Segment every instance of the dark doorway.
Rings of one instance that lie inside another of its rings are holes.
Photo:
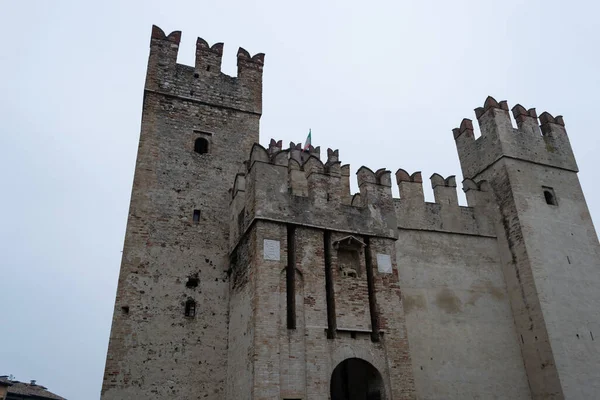
[[[355,358],[350,358],[339,364],[334,370],[332,374],[330,387],[331,395],[331,400],[385,400],[384,389],[382,376],[373,365],[361,359]]]

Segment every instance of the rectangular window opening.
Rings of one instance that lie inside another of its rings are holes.
[[[200,210],[197,210],[197,209],[193,211],[193,222],[195,223],[199,223],[200,219]]]

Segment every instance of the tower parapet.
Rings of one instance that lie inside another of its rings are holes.
[[[475,140],[472,120],[463,118],[459,128],[455,128],[453,132],[463,172],[464,178],[474,178],[497,160],[503,157],[513,158],[527,161],[538,164],[551,166],[576,172],[578,169],[564,125],[564,119],[560,116],[555,118],[547,112],[541,114],[538,121],[536,110],[532,108],[528,110],[519,104],[512,108],[513,114],[519,128],[514,128],[510,119],[508,105],[506,101],[497,102],[494,98],[488,96],[483,107],[476,108],[475,112],[481,132],[481,136]]]
[[[409,174],[405,169],[398,169],[395,175],[400,194],[400,199],[394,199],[394,205],[396,213],[398,228],[410,230],[423,230],[495,237],[493,214],[487,213],[487,203],[482,200],[489,194],[480,194],[478,184],[470,180],[463,190],[472,190],[467,194],[469,207],[459,206],[455,176],[444,178],[439,174],[435,173],[430,177],[431,185],[434,192],[435,202],[426,202],[424,198],[422,176],[420,171]]]
[[[341,166],[338,150],[327,149],[328,158],[324,164],[319,158],[318,147],[303,152],[300,144],[291,143],[288,149],[281,149],[281,141],[271,140],[268,150],[255,143],[243,171],[237,175],[231,193],[230,245],[234,248],[238,240],[255,219],[261,219],[317,227],[345,232],[384,237],[396,238],[397,228],[440,231],[495,237],[492,214],[487,212],[489,193],[482,194],[481,184],[468,179],[464,191],[468,191],[469,207],[458,206],[455,175],[444,178],[437,173],[430,177],[435,199],[434,203],[424,201],[421,172],[411,174],[400,168],[395,174],[401,198],[393,199],[391,188],[391,172],[383,168],[375,171],[363,165],[357,172],[358,193],[350,196],[349,165]]]
[[[232,192],[231,209],[231,245],[235,246],[236,240],[252,223],[253,219],[262,219],[315,227],[345,232],[391,238],[396,238],[397,227],[392,197],[390,172],[384,169],[374,172],[365,166],[361,167],[357,173],[360,192],[360,201],[349,203],[348,165],[341,166],[338,150],[327,149],[328,158],[324,164],[319,158],[320,148],[311,147],[308,152],[302,151],[298,144],[291,143],[289,149],[279,150],[277,141],[272,140],[268,150],[258,144],[254,145],[250,154],[246,172],[237,176]]]
[[[145,91],[154,91],[218,107],[234,109],[260,115],[262,111],[262,78],[264,63],[264,53],[259,53],[252,56],[248,51],[240,47],[237,54],[237,77],[231,77],[221,72],[221,65],[224,43],[211,44],[199,37],[196,42],[195,67],[177,64],[177,58],[181,36],[180,30],[166,35],[158,26],[153,26],[150,44],[150,52]]]

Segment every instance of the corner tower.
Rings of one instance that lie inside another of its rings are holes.
[[[259,138],[259,124],[262,108],[262,75],[264,54],[251,55],[241,47],[237,53],[238,77],[230,77],[221,72],[222,42],[210,46],[202,39],[197,39],[195,67],[176,64],[181,32],[167,34],[153,25],[144,98],[140,138],[135,173],[101,399],[177,398],[182,399],[223,399],[227,369],[228,307],[228,227],[222,217],[228,214],[229,193],[238,168]]]
[[[483,107],[475,109],[482,136],[474,139],[472,122],[465,118],[454,134],[464,178],[476,181],[486,180],[490,184],[499,210],[496,226],[505,276],[518,337],[533,399],[580,399],[595,398],[600,390],[600,349],[597,338],[600,333],[600,314],[595,306],[600,302],[599,288],[600,283],[599,244],[577,175],[578,170],[562,117],[554,117],[545,111],[538,119],[535,109],[526,109],[519,104],[511,109],[519,127],[513,129],[507,104],[488,97]]]

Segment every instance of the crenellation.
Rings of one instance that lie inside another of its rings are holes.
[[[177,31],[171,32],[168,36],[158,27],[153,24],[150,45],[150,51],[148,65],[148,70],[146,80],[146,88],[163,89],[167,86],[167,79],[174,73],[181,36],[181,31]]]
[[[459,128],[452,129],[454,136],[464,177],[474,179],[480,173],[502,158],[506,157],[525,160],[529,162],[573,171],[577,171],[577,165],[564,127],[560,128],[560,124],[552,123],[545,113],[540,116],[539,122],[534,107],[528,110],[517,104],[512,110],[518,126],[514,128],[508,112],[508,105],[506,101],[498,102],[491,97],[487,97],[484,106],[475,110],[481,132],[481,136],[475,140],[471,120],[463,119]],[[558,127],[552,129],[549,124]]]
[[[269,155],[272,157],[283,150],[282,145],[282,140],[276,141],[273,139],[271,139],[269,144],[268,151]]]
[[[393,201],[391,187],[391,172],[383,168],[374,172],[367,167],[363,166],[357,172],[357,178],[362,202],[364,207],[369,207],[378,217],[391,220],[394,213],[393,206]]]
[[[394,206],[399,229],[418,230],[425,230],[492,237],[496,235],[493,225],[493,220],[488,214],[479,212],[469,202],[469,207],[458,206],[458,202],[455,176],[450,176],[445,179],[437,173],[432,175],[430,179],[434,193],[435,203],[426,202],[424,197],[421,172],[416,172],[410,175],[404,169],[397,169],[396,178],[400,194],[400,199],[394,199]]]
[[[349,221],[350,228],[343,228],[344,231],[355,231],[362,224],[361,219],[369,222],[369,229],[373,234],[388,237],[394,235],[395,218],[391,190],[391,172],[380,168],[376,173],[363,166],[357,173],[362,195],[349,200],[349,183],[343,183],[348,180],[349,166],[341,167],[335,151],[330,151],[329,163],[325,165],[315,156],[302,151],[299,144],[290,143],[290,149],[277,152],[269,157],[268,151],[259,144],[253,145],[247,165],[248,169],[245,179],[245,200],[243,229],[239,230],[239,235],[256,219],[287,220],[312,226],[339,225],[336,215],[347,213],[345,221]],[[363,182],[366,175],[370,176],[367,182]],[[231,213],[238,213],[238,209],[232,209]],[[233,192],[241,192],[234,187]],[[238,215],[231,215],[232,220]],[[238,239],[234,238],[232,244]]]
[[[369,168],[365,166],[361,166],[358,170],[356,174],[357,174],[357,179],[359,188],[362,186],[369,184],[378,184],[376,176],[374,172]]]
[[[465,192],[467,200],[468,207],[475,207],[479,206],[486,205],[493,200],[491,193],[491,188],[488,182],[484,180],[477,182],[470,179],[464,179],[462,183],[463,185],[463,191]]]
[[[271,162],[276,165],[284,166],[288,166],[290,162],[291,158],[290,157],[290,151],[288,150],[281,150],[281,151],[271,154]]]
[[[252,98],[257,105],[261,106],[262,102],[262,80],[265,54],[259,53],[251,57],[249,53],[244,49],[240,47],[237,54],[237,79],[241,90],[244,95]]]
[[[264,65],[264,54],[260,53],[252,57],[242,48],[238,53],[238,77],[232,77],[221,72],[221,65],[224,43],[217,43],[211,46],[202,38],[197,38],[196,47],[195,67],[177,64],[177,58],[181,36],[181,31],[176,31],[167,36],[160,28],[153,26],[150,47],[147,78],[145,90],[172,96],[193,103],[203,103],[222,108],[237,110],[251,114],[260,115],[262,111],[262,73]]]
[[[216,75],[221,74],[221,68],[224,45],[223,43],[215,43],[212,47],[202,38],[198,37],[196,43],[195,74]]]
[[[153,25],[152,28],[151,35],[151,39],[162,40],[166,40],[178,45],[180,44],[181,36],[181,31],[174,31],[172,32],[168,35],[166,35],[162,29],[155,25]]]
[[[330,164],[335,162],[339,162],[339,149],[333,150],[330,148],[328,148],[327,151],[327,164]]]
[[[425,203],[422,181],[422,175],[420,171],[414,172],[411,176],[404,169],[398,169],[396,173],[396,181],[399,189],[400,199],[405,202],[410,203],[412,207],[422,207]]]
[[[300,166],[303,162],[303,152],[301,143],[295,144],[292,142],[290,142],[289,147],[290,155],[290,159],[297,161]]]
[[[503,132],[511,132],[513,128],[508,109],[508,105],[505,101],[498,103],[493,97],[489,96],[484,103],[484,107],[478,107],[475,111],[481,133],[481,137],[488,138],[491,142],[498,140]]]
[[[314,173],[325,174],[325,167],[318,157],[311,155],[304,161],[302,166],[306,174],[307,178],[311,176]]]
[[[522,131],[527,133],[531,133],[535,135],[541,135],[537,114],[535,108],[531,108],[527,111],[522,105],[518,104],[512,108],[512,112],[515,119],[517,123],[518,129]]]
[[[440,175],[435,172],[430,178],[432,187],[434,194],[434,198],[436,203],[446,206],[453,207],[458,207],[458,201],[455,176],[454,175],[450,176],[445,179]]]
[[[320,160],[321,159],[320,154],[320,146],[314,147],[311,145],[309,145],[308,150],[309,155],[315,157]]]

